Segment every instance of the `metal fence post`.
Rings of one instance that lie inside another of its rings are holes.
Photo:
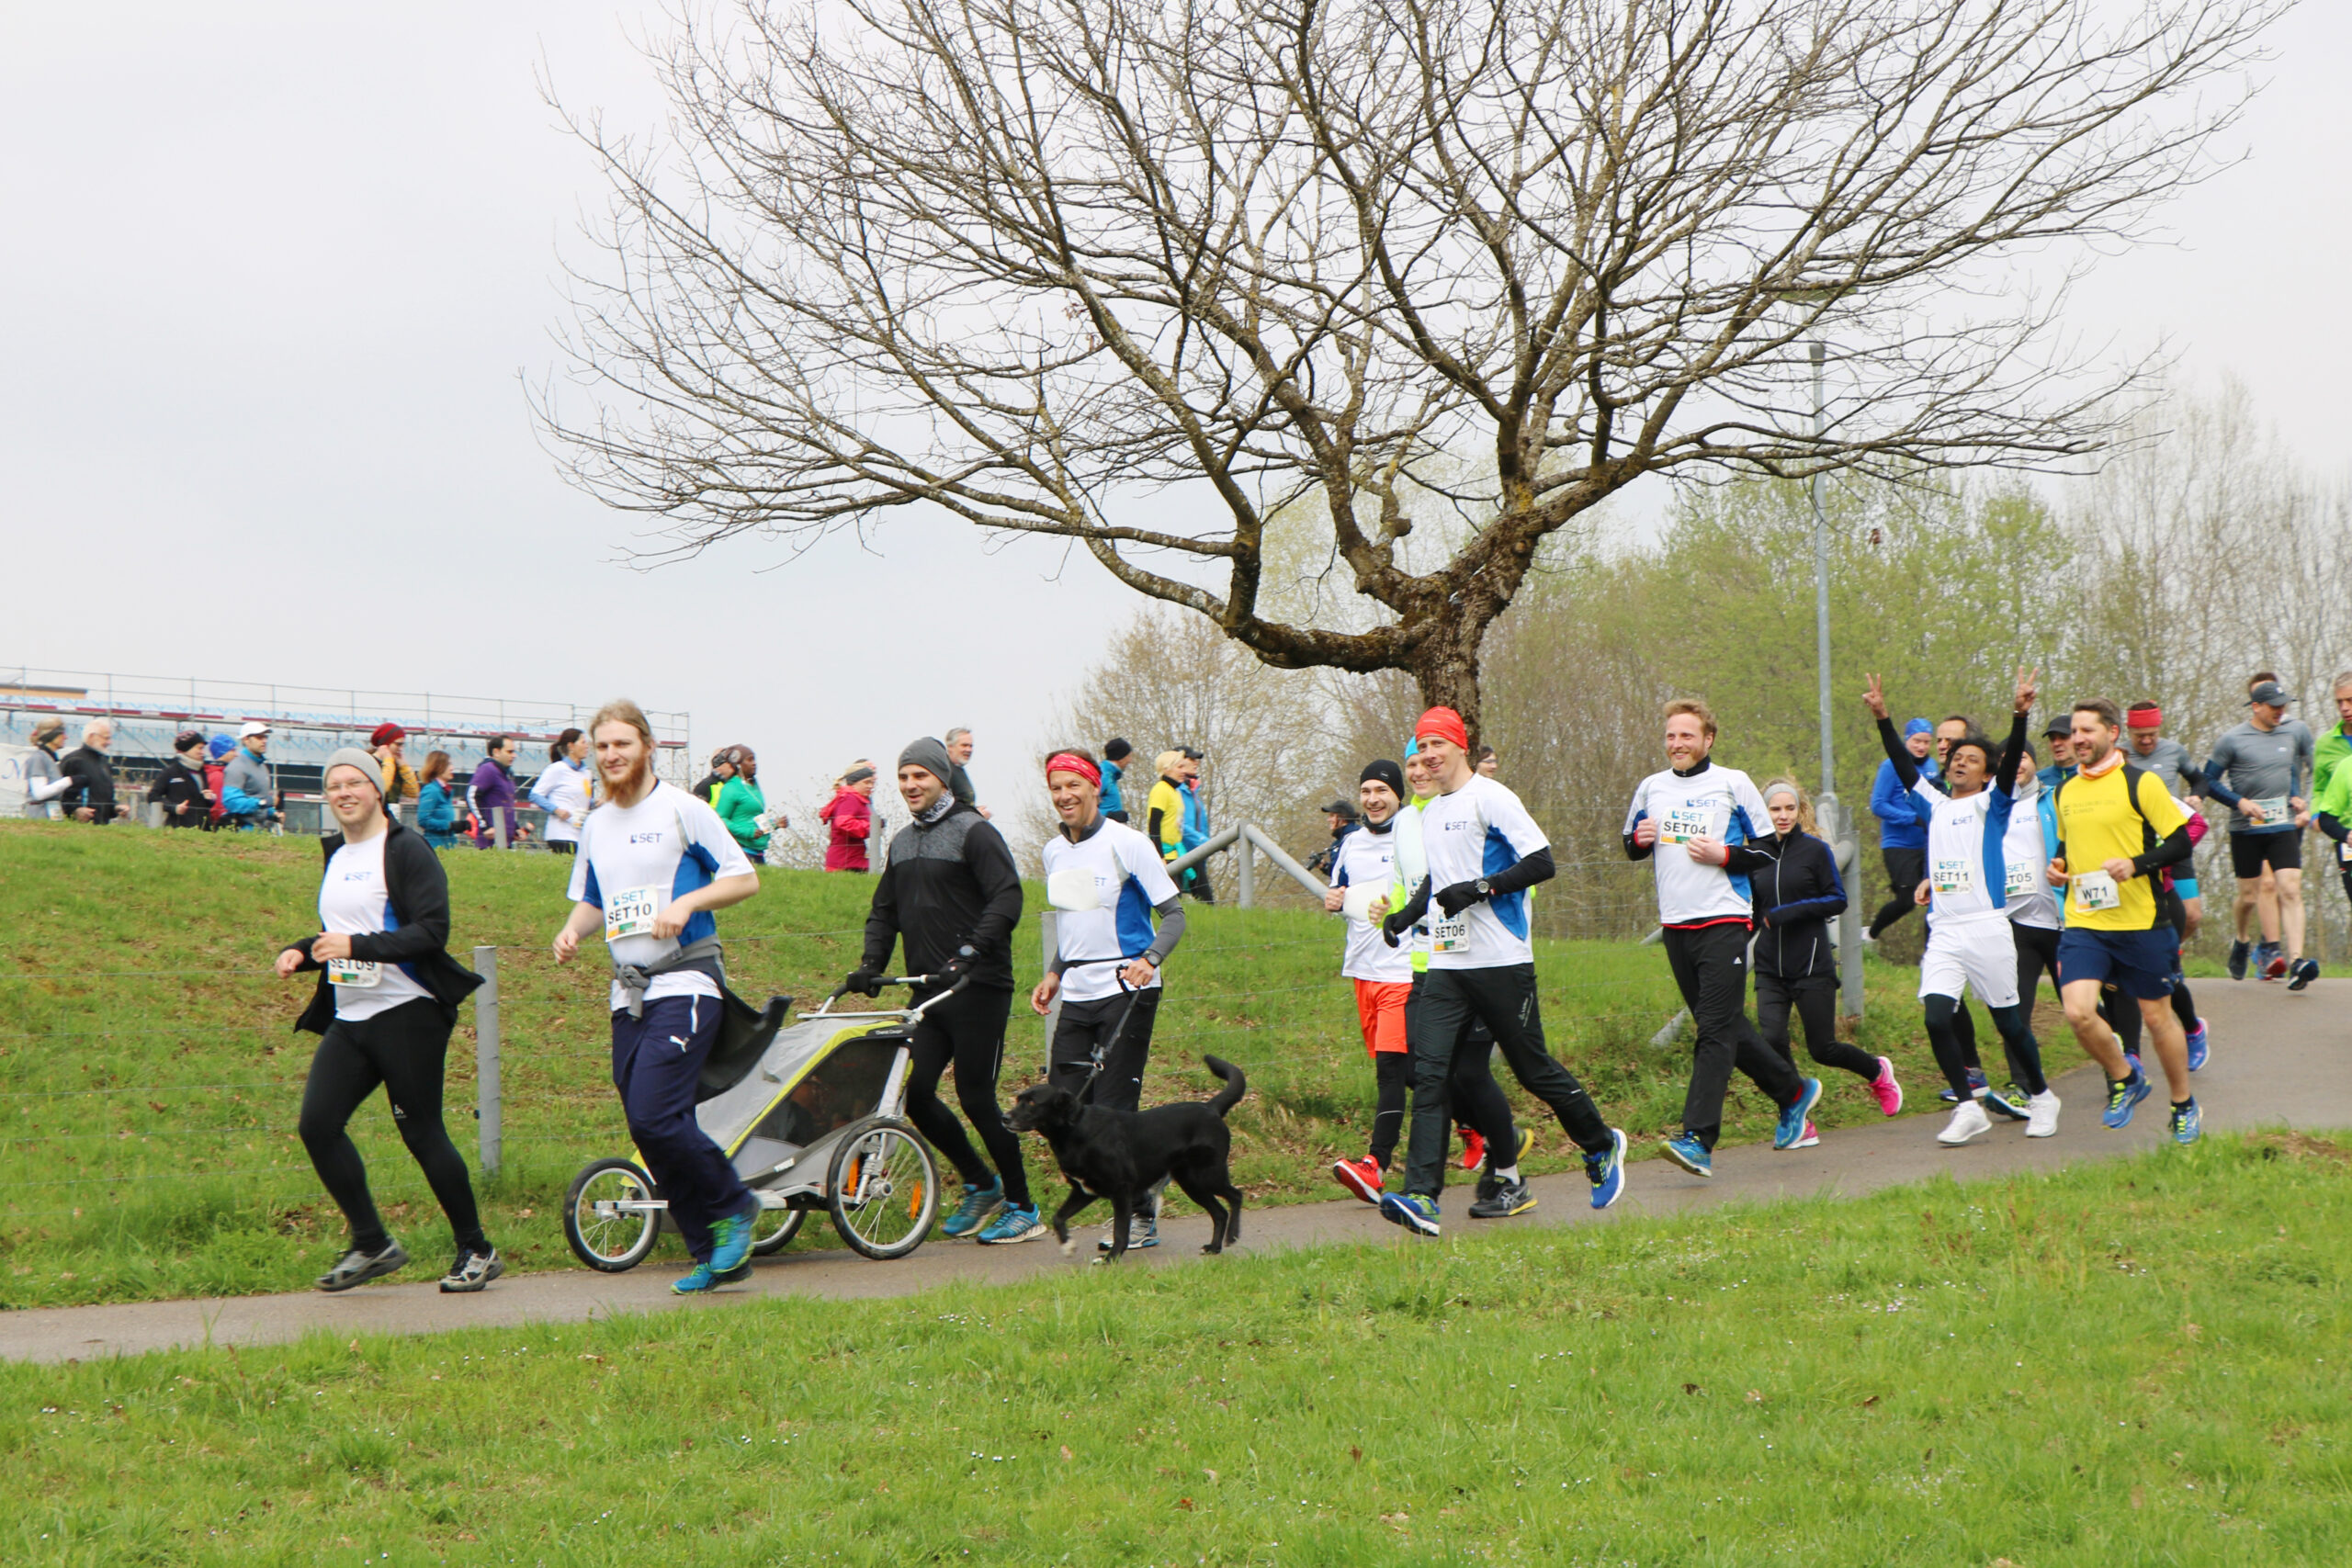
[[[1247,909],[1254,906],[1254,855],[1250,833],[1246,829],[1232,846],[1235,858],[1238,907]]]
[[[1865,998],[1862,955],[1862,881],[1860,874],[1860,847],[1855,821],[1834,794],[1825,794],[1816,804],[1816,816],[1826,833],[1832,848],[1834,864],[1848,888],[1847,908],[1838,919],[1836,942],[1845,1007],[1841,1010],[1859,1020],[1864,1014]]]
[[[481,1168],[486,1173],[495,1173],[500,1168],[503,1150],[501,1058],[497,956],[495,946],[476,946],[473,950],[474,966],[485,982],[474,992],[477,1045],[479,1147]]]

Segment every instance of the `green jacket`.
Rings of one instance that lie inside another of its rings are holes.
[[[2323,734],[2316,742],[2312,768],[2312,798],[2315,802],[2324,791],[2337,765],[2352,755],[2352,738],[2346,738],[2345,723],[2339,722]]]
[[[763,792],[755,783],[738,776],[726,782],[715,803],[715,809],[729,831],[754,860],[763,855],[768,844],[768,835],[759,829],[756,819],[767,811]]]

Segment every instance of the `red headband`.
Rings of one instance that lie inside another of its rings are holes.
[[[1045,766],[1047,776],[1056,772],[1072,773],[1085,778],[1099,790],[1102,783],[1100,769],[1092,762],[1078,755],[1065,751],[1057,753],[1048,759]]]
[[[2159,727],[2162,723],[2162,709],[2154,705],[2142,705],[2131,708],[2126,715],[2127,725],[2132,727]]]
[[[1466,728],[1460,715],[1447,705],[1429,708],[1420,717],[1414,729],[1414,738],[1417,741],[1427,739],[1442,739],[1465,751],[1468,748]]]

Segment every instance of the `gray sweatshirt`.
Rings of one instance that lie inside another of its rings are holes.
[[[2204,770],[2208,793],[2233,808],[2230,825],[2232,832],[2267,833],[2294,830],[2291,823],[2265,821],[2261,826],[2253,825],[2239,805],[2245,799],[2268,800],[2303,796],[2315,746],[2308,728],[2291,719],[2266,732],[2248,720],[2224,732],[2215,743]]]

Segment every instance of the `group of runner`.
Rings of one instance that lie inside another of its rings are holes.
[[[2138,1047],[2152,1039],[2179,1143],[2200,1134],[2190,1078],[2209,1049],[2178,963],[2199,904],[2188,870],[2200,794],[2231,807],[2240,934],[2231,963],[2306,986],[2317,967],[2301,954],[2299,829],[2312,819],[2338,846],[2352,897],[2352,674],[2336,682],[2339,726],[2306,794],[2311,737],[2284,719],[2287,694],[2267,675],[2252,684],[2250,721],[2224,736],[2203,771],[2162,735],[2159,710],[2085,699],[2045,731],[2054,760],[2042,769],[2026,736],[2036,679],[2019,672],[2007,739],[1997,744],[1964,719],[1897,736],[1876,676],[1866,692],[1893,772],[1923,827],[1911,898],[1929,924],[1920,985],[1925,1027],[1954,1110],[1938,1140],[1965,1144],[2004,1117],[2048,1137],[2059,1122],[2030,1013],[2045,974],[2080,1044],[2108,1076],[2105,1125],[2121,1128],[2153,1089]],[[1557,872],[1547,838],[1516,795],[1475,761],[1461,716],[1442,706],[1422,714],[1401,762],[1375,759],[1359,777],[1360,828],[1334,843],[1327,908],[1348,919],[1345,959],[1377,1096],[1367,1153],[1333,1166],[1339,1183],[1414,1234],[1438,1236],[1451,1128],[1482,1173],[1469,1215],[1501,1219],[1535,1206],[1518,1161],[1529,1144],[1491,1070],[1495,1051],[1579,1149],[1596,1210],[1623,1195],[1628,1143],[1544,1042],[1530,935],[1531,893]],[[1735,1070],[1773,1104],[1776,1150],[1811,1146],[1823,1083],[1794,1066],[1792,1016],[1815,1064],[1849,1073],[1889,1117],[1904,1104],[1892,1062],[1838,1040],[1830,920],[1848,897],[1802,787],[1714,763],[1717,723],[1703,701],[1679,699],[1663,710],[1665,767],[1637,786],[1623,827],[1625,853],[1653,866],[1663,947],[1696,1037],[1680,1125],[1663,1151],[1683,1171],[1708,1177]],[[608,947],[613,1079],[632,1136],[695,1262],[675,1291],[704,1292],[745,1273],[758,1201],[695,1119],[695,1085],[719,1032],[725,969],[714,916],[761,886],[736,837],[705,799],[654,777],[651,727],[634,703],[616,701],[587,727],[599,806],[582,820],[554,957],[567,963],[599,932]],[[381,761],[352,749],[330,758],[318,933],[283,950],[277,971],[319,975],[299,1027],[321,1035],[302,1101],[300,1134],[350,1226],[350,1247],[318,1286],[341,1292],[408,1263],[376,1211],[347,1121],[379,1084],[458,1239],[443,1291],[478,1292],[503,1271],[441,1113],[447,1048],[459,1003],[481,981],[450,957],[447,873],[422,838],[385,811]],[[907,1112],[963,1182],[944,1234],[1000,1246],[1046,1234],[998,1097],[1023,893],[1012,852],[995,825],[951,788],[957,766],[944,743],[924,737],[900,753],[896,779],[911,820],[891,839],[848,990],[877,995],[897,949],[929,1008],[914,1032]],[[1186,928],[1162,844],[1102,810],[1104,766],[1082,748],[1064,748],[1043,769],[1057,823],[1041,855],[1057,936],[1029,1004],[1052,1019],[1049,1076],[1112,1109],[1137,1108],[1168,960]],[[1965,1021],[1972,992],[2000,1032],[2010,1083],[1989,1085]],[[1156,1192],[1129,1245],[1158,1244]],[[961,1120],[937,1092],[952,1069]],[[1751,968],[1761,1030],[1746,1013]],[[1941,751],[1930,774],[1922,733]]]

